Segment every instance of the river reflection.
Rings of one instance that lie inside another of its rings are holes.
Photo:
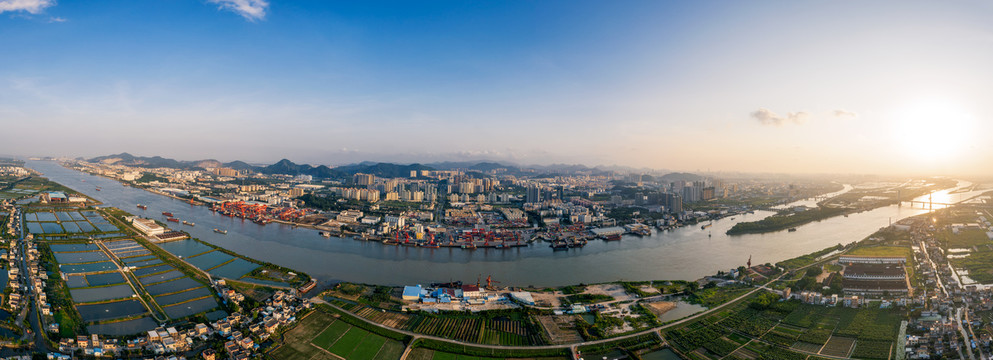
[[[752,256],[754,263],[776,262],[842,243],[860,240],[892,221],[926,212],[919,208],[892,206],[800,226],[797,231],[729,236],[724,233],[737,222],[759,220],[774,213],[766,211],[719,220],[706,230],[691,226],[643,237],[627,236],[616,242],[593,241],[584,248],[554,252],[543,243],[509,250],[487,249],[470,250],[454,249],[434,249],[386,246],[378,243],[336,238],[325,239],[314,230],[276,224],[261,226],[248,221],[217,215],[207,209],[138,189],[122,186],[116,181],[67,169],[48,161],[28,161],[25,165],[43,173],[51,179],[123,210],[160,220],[162,211],[172,212],[180,219],[195,222],[197,227],[178,226],[195,237],[253,258],[306,272],[321,281],[341,280],[354,282],[397,285],[456,280],[471,282],[489,275],[508,286],[554,286],[622,280],[693,279],[742,265]],[[212,228],[228,229],[228,235],[213,233]],[[138,203],[148,205],[146,212],[136,208]],[[94,191],[99,185],[103,191]]]

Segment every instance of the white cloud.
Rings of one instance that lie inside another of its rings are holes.
[[[259,20],[264,18],[269,5],[268,1],[264,0],[210,0],[208,1],[219,5],[219,9],[229,10],[239,14],[248,20],[251,21]]]
[[[59,23],[66,22],[67,20],[67,19],[60,17],[51,17],[49,20],[49,22],[54,23]]]
[[[833,111],[833,115],[836,117],[843,118],[857,118],[858,114],[854,112],[841,109],[838,109]]]
[[[794,112],[789,112],[786,116],[782,116],[766,108],[761,108],[751,113],[751,117],[755,119],[764,125],[768,125],[781,126],[786,123],[802,124],[806,122],[810,115],[809,113],[804,111]]]
[[[32,14],[38,14],[48,7],[55,6],[55,0],[0,0],[0,13],[11,11],[11,12],[18,11],[25,11]]]

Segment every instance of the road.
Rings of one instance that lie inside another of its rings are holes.
[[[490,345],[465,342],[434,336],[416,333],[387,326],[359,316],[335,305],[327,302],[318,296],[311,298],[314,303],[322,303],[344,313],[349,314],[368,324],[385,330],[410,336],[414,339],[428,339],[457,345],[488,349],[515,350],[542,349],[567,349],[575,356],[579,347],[606,343],[633,338],[654,333],[665,341],[660,331],[693,321],[711,314],[729,305],[734,304],[762,290],[771,290],[766,286],[782,279],[789,272],[784,272],[764,285],[757,287],[746,293],[715,307],[668,324],[613,338],[556,345],[521,346]],[[844,251],[835,255],[798,268],[792,271],[801,271],[809,267],[821,264],[845,253]],[[409,343],[400,360],[405,360],[411,349]]]
[[[965,328],[962,325],[962,313],[963,307],[956,308],[956,318],[957,326],[962,337],[963,338],[964,346],[968,355],[969,359],[976,360],[971,348],[970,343],[970,338],[966,332]]]
[[[696,314],[671,323],[622,336],[599,340],[587,341],[568,344],[532,346],[517,346],[489,345],[465,342],[435,336],[420,334],[383,325],[349,312],[316,296],[310,299],[316,303],[323,303],[337,310],[351,315],[370,325],[386,330],[403,334],[418,339],[429,339],[458,345],[489,349],[514,350],[543,349],[567,349],[573,351],[579,347],[617,341],[637,337],[648,334],[657,333],[668,328],[680,325],[708,315],[725,307],[748,297],[761,290],[769,290],[766,286],[762,285],[734,299],[712,308]],[[785,273],[773,280],[778,281]],[[405,359],[408,349],[400,360]]]
[[[41,324],[39,308],[37,297],[30,285],[33,278],[27,267],[27,241],[24,239],[23,214],[19,216],[22,222],[21,229],[22,229],[18,244],[21,260],[19,266],[21,273],[21,284],[10,284],[13,286],[19,286],[31,288],[24,296],[24,306],[18,318],[18,324],[22,323],[27,315],[29,321],[34,338],[34,344],[33,351],[42,352],[49,352],[55,350],[49,347],[45,334],[45,330]],[[25,337],[30,336],[25,330]]]

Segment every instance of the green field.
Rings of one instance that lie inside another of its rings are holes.
[[[283,360],[302,360],[313,359],[317,360],[322,359],[332,360],[337,358],[312,345],[307,339],[311,339],[314,334],[322,333],[323,329],[327,328],[329,323],[336,319],[328,313],[321,311],[315,311],[300,320],[297,325],[283,334],[284,342],[281,346],[268,353],[269,358]]]
[[[894,246],[867,246],[865,247],[859,247],[852,249],[846,253],[846,255],[869,256],[892,257],[902,256],[908,258],[908,263],[912,260],[910,257],[912,253],[910,247]]]
[[[900,311],[864,308],[860,309],[806,305],[795,301],[779,302],[767,295],[752,298],[765,301],[748,300],[691,323],[667,330],[664,335],[675,349],[691,357],[699,359],[720,359],[733,354],[765,354],[767,358],[788,359],[800,359],[819,353],[845,357],[856,343],[863,346],[855,351],[862,358],[885,358],[884,353],[888,354],[890,346],[897,337],[899,325],[904,316]]]
[[[400,342],[386,338],[340,321],[334,321],[326,330],[315,337],[311,343],[345,359],[368,360],[376,360],[397,359],[402,353],[404,346]]]
[[[956,234],[949,229],[939,231],[935,234],[937,239],[942,243],[943,247],[948,249],[963,248],[971,248],[975,246],[986,245],[993,245],[993,242],[986,235],[985,229],[962,229]]]
[[[515,358],[493,357],[484,357],[454,354],[450,353],[437,351],[422,348],[418,348],[411,351],[408,355],[407,359],[410,360],[504,360],[522,360],[526,359],[531,360],[564,360],[569,359],[566,357],[549,357],[527,358]]]
[[[285,343],[268,354],[272,359],[334,359],[333,354],[345,359],[368,360],[397,360],[405,348],[403,343],[370,332],[347,323],[326,312],[318,310],[301,320],[299,324],[285,333],[283,337]]]

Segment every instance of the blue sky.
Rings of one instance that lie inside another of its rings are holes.
[[[409,162],[488,159],[528,163],[615,164],[669,169],[809,172],[975,172],[978,165],[993,163],[993,148],[974,135],[990,131],[993,43],[988,2],[699,2],[623,1],[362,2],[229,0],[99,1],[0,0],[0,124],[14,133],[49,132],[45,141],[21,136],[0,143],[0,153],[87,156],[121,152],[191,159],[209,158],[270,162],[286,157],[301,162],[333,165],[365,160]]]

